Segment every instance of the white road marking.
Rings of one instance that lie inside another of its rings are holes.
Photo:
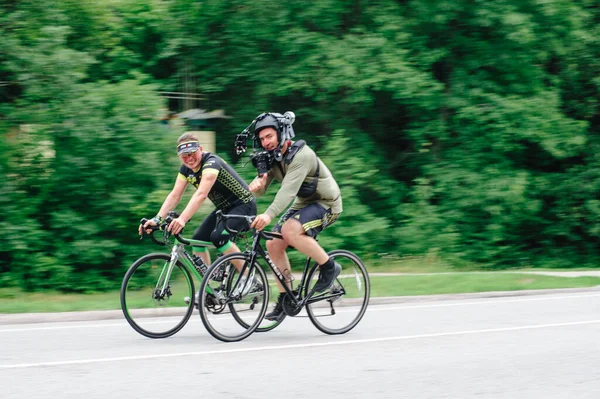
[[[168,358],[187,356],[220,355],[230,353],[239,353],[271,350],[301,349],[307,348],[384,342],[406,340],[480,334],[540,329],[586,325],[600,323],[600,319],[584,321],[535,325],[489,329],[471,330],[437,333],[411,335],[366,339],[334,341],[315,343],[285,345],[265,346],[245,348],[225,349],[191,352],[170,353],[166,354],[130,356],[103,358],[73,360],[50,362],[27,363],[0,365],[0,369],[13,369],[58,366],[112,362],[153,359]]]

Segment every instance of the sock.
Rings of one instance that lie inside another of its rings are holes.
[[[281,306],[282,302],[283,303],[286,292],[280,292],[278,297],[277,300],[277,305],[275,306]]]
[[[325,264],[320,265],[321,269],[323,267],[332,267],[334,266],[333,259],[330,257],[327,262],[323,263]]]

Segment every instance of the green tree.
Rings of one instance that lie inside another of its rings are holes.
[[[157,130],[153,114],[164,105],[155,92],[162,90],[199,92],[206,96],[205,108],[222,108],[233,117],[218,124],[218,152],[228,160],[234,138],[260,111],[296,111],[295,130],[326,162],[342,187],[345,211],[322,238],[325,248],[346,247],[368,257],[386,252],[402,255],[434,254],[456,264],[475,263],[493,267],[530,265],[561,266],[595,265],[598,260],[600,208],[598,201],[600,107],[599,103],[600,9],[595,1],[476,0],[340,1],[258,2],[205,0],[79,2],[56,0],[44,4],[28,1],[0,3],[0,107],[2,194],[0,201],[8,217],[0,221],[8,245],[0,250],[9,263],[1,265],[2,280],[32,289],[49,286],[69,290],[105,289],[117,285],[125,265],[146,248],[135,241],[135,225],[141,216],[151,216],[171,187],[177,161],[169,151],[177,135]],[[239,163],[235,165],[249,181],[255,172]],[[259,200],[259,210],[271,200],[274,192]]]

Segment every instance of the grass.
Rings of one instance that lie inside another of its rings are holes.
[[[0,314],[29,313],[61,312],[76,311],[103,310],[120,309],[119,291],[94,294],[67,294],[54,292],[32,293],[22,292],[15,289],[7,288],[2,288],[0,291]]]
[[[466,293],[500,291],[509,291],[562,288],[576,288],[600,286],[600,277],[561,277],[514,273],[458,273],[454,274],[390,276],[386,277],[371,276],[371,297],[388,296],[400,296],[423,295]]]
[[[559,288],[575,288],[600,286],[600,277],[560,277],[507,272],[499,273],[490,272],[474,273],[448,273],[449,269],[441,268],[435,270],[442,273],[425,275],[377,276],[376,273],[394,271],[408,271],[403,268],[388,269],[382,268],[371,268],[371,297],[405,296],[443,294],[527,290]],[[66,294],[53,292],[35,293],[28,293],[9,288],[1,288],[0,293],[0,313],[8,314],[42,312],[57,312],[120,309],[119,291],[95,294]],[[420,273],[433,271],[420,268]]]

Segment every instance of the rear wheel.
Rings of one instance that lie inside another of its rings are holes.
[[[150,338],[166,338],[180,331],[188,321],[194,309],[192,302],[186,303],[185,299],[194,297],[194,285],[192,277],[188,269],[178,262],[174,266],[168,280],[166,275],[171,258],[168,254],[155,253],[144,256],[133,263],[125,275],[120,292],[121,307],[126,320],[138,333]]]
[[[321,331],[327,334],[342,334],[348,332],[358,324],[366,312],[370,296],[370,281],[366,268],[358,256],[348,251],[342,250],[336,250],[329,253],[333,260],[342,266],[342,270],[331,287],[326,292],[316,294],[309,300],[306,306],[307,313],[312,323]],[[319,267],[316,265],[310,270],[305,288],[305,296],[309,293],[319,277]]]
[[[265,273],[258,264],[249,265],[250,257],[244,253],[233,253],[221,257],[211,265],[205,274],[199,290],[200,294],[199,312],[203,323],[209,333],[214,337],[225,342],[233,342],[243,340],[253,333],[263,320],[266,312],[269,298],[268,284]],[[248,283],[238,282],[240,276],[235,267],[235,263],[246,266],[246,272],[250,277],[246,279]],[[227,270],[225,274],[220,271]]]

